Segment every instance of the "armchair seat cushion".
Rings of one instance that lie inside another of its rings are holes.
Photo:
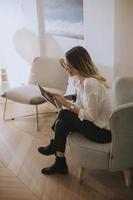
[[[79,165],[85,167],[89,169],[108,169],[109,167],[109,159],[111,148],[111,143],[101,144],[91,141],[79,133],[75,132],[73,132],[69,137],[69,142],[71,151],[75,159]]]
[[[18,87],[14,87],[16,88],[8,89],[7,92],[6,90],[2,96],[13,101],[25,104],[36,105],[42,104],[43,103],[47,101],[42,97],[42,96],[40,91],[37,85],[31,84],[27,84],[29,85],[25,85]],[[60,94],[63,93],[59,90],[54,88],[48,88],[44,87],[46,90],[51,92]]]

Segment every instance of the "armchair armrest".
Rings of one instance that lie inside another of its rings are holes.
[[[131,103],[127,103],[120,105],[116,108],[113,111],[110,118],[110,126],[112,134],[112,148],[111,152],[112,158],[110,162],[110,170],[122,170],[133,166],[133,159],[132,155],[133,149],[133,102]]]

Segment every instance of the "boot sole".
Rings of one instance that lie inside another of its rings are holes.
[[[43,173],[42,171],[40,172],[44,175],[68,175],[70,173],[66,172],[60,172],[48,173]]]
[[[55,155],[56,157],[56,152],[51,153],[47,153],[41,152],[38,148],[38,152],[43,155],[47,156],[51,155]]]

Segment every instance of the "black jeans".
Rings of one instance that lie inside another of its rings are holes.
[[[95,142],[98,143],[104,143],[111,142],[111,132],[110,130],[102,129],[95,125],[94,123],[87,120],[84,120],[82,121],[79,119],[77,114],[66,109],[66,110],[61,109],[58,115],[58,116],[53,125],[52,128],[55,133],[55,138],[56,150],[61,152],[65,152],[65,150],[67,135],[72,131],[76,131],[80,133],[90,140]]]

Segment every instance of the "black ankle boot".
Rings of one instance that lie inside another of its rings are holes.
[[[43,154],[44,155],[49,155],[56,154],[56,149],[55,140],[51,139],[50,144],[48,146],[44,147],[39,147],[38,149],[39,153]]]
[[[43,168],[41,171],[42,173],[46,175],[59,174],[68,174],[68,167],[66,162],[66,158],[64,157],[56,157],[55,163],[51,166],[46,168]]]

